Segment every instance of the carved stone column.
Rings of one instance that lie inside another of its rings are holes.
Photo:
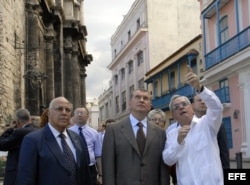
[[[80,96],[80,71],[78,59],[78,43],[77,41],[73,41],[73,45],[72,60],[72,79],[73,89],[72,87],[73,95],[73,102],[72,100],[73,106],[74,108],[79,107],[81,105]]]
[[[57,22],[55,23],[54,24],[54,28],[56,33],[55,37],[54,46],[54,83],[55,87],[54,89],[55,97],[62,96],[64,92],[63,73],[64,65],[64,61],[63,57],[64,55],[64,51],[63,44],[64,46],[63,31],[63,26],[61,22]],[[59,13],[56,11],[55,13],[60,17]]]
[[[72,71],[72,38],[69,34],[65,36],[64,49],[64,71],[63,75],[64,85],[64,95],[72,104],[73,100],[73,88]]]
[[[80,85],[81,101],[81,105],[86,106],[86,85],[85,80],[87,76],[86,74],[86,70],[85,67],[83,68],[81,68],[80,77]]]
[[[55,91],[54,74],[54,55],[53,51],[54,49],[53,45],[54,39],[54,31],[52,23],[47,30],[46,34],[45,34],[44,38],[46,42],[46,73],[47,77],[46,84],[45,98],[44,102],[46,106],[47,107],[48,107],[50,102],[55,96]]]
[[[27,39],[26,57],[25,64],[25,72],[24,79],[25,77],[26,103],[26,108],[30,110],[31,115],[40,115],[39,95],[40,91],[40,85],[38,81],[37,80],[37,75],[38,68],[37,70],[37,65],[39,58],[38,50],[39,48],[39,44],[38,35],[39,31],[38,27],[39,15],[39,8],[38,6],[26,4],[26,19],[27,23],[26,24],[27,36],[26,41]]]

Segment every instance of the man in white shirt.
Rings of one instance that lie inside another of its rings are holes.
[[[199,82],[197,75],[193,73],[189,66],[189,71],[185,78],[186,82],[196,89],[198,96],[207,104],[207,114],[200,118],[195,117],[193,108],[188,98],[184,96],[174,95],[171,99],[169,107],[174,119],[179,123],[179,126],[175,129],[170,130],[167,134],[167,138],[165,148],[163,152],[163,158],[165,163],[170,166],[176,163],[178,185],[223,185],[223,173],[219,154],[219,150],[217,142],[217,134],[221,124],[223,107],[219,99],[213,92],[202,86]]]
[[[113,119],[107,119],[105,122],[105,124],[102,124],[102,131],[99,132],[98,135],[99,133],[98,137],[100,142],[103,143],[103,141],[106,129],[108,125],[113,123],[116,121]]]
[[[79,107],[81,108],[76,108],[74,112],[74,118],[75,124],[71,127],[69,129],[81,135],[81,133],[84,140],[85,138],[88,148],[90,163],[89,165],[93,183],[93,185],[96,185],[99,180],[99,184],[102,184],[101,164],[101,153],[102,145],[100,141],[98,139],[98,134],[97,130],[94,129],[87,125],[87,121],[89,117],[89,113],[88,109],[84,107]],[[98,181],[97,179],[97,174],[98,175]]]

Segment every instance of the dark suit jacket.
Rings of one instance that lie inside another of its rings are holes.
[[[22,145],[20,152],[17,180],[17,185],[70,185],[70,175],[71,171],[66,167],[61,149],[56,140],[48,125],[45,126],[45,127],[37,131],[27,135],[24,139]],[[88,164],[87,153],[84,149],[85,147],[82,139],[75,133],[73,131],[67,130],[70,138],[76,150],[77,164],[77,185],[90,185],[91,183],[90,174]]]
[[[162,157],[162,152],[164,148],[166,136],[164,130],[157,126],[152,124],[148,124],[147,128],[146,143],[144,152],[142,156],[140,154],[134,134],[132,128],[129,118],[127,118],[124,120],[108,126],[104,137],[102,155],[102,160],[103,182],[104,185],[167,185],[170,183],[169,178],[169,174],[168,167],[164,163]]]
[[[230,167],[230,163],[229,150],[227,136],[225,127],[223,123],[222,123],[217,135],[218,144],[220,152],[220,157],[223,169],[229,169]]]
[[[22,128],[10,128],[5,131],[0,137],[0,151],[8,151],[8,154],[5,169],[4,185],[15,185],[18,163],[19,156],[19,152],[24,136],[31,132],[35,130],[37,128],[31,123],[26,125]]]

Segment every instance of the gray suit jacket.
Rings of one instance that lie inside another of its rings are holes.
[[[104,185],[169,185],[169,174],[168,167],[164,163],[162,157],[162,152],[164,148],[166,138],[165,133],[161,128],[156,125],[150,124],[148,122],[146,140],[146,144],[144,152],[142,156],[140,154],[134,134],[132,128],[129,118],[126,119],[108,126],[104,137],[102,155],[103,179]]]

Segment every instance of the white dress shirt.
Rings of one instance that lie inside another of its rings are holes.
[[[88,146],[88,150],[90,159],[90,166],[95,165],[96,161],[96,157],[101,157],[101,153],[102,145],[99,139],[98,138],[98,132],[94,129],[87,125],[83,125],[85,126],[82,126],[82,132],[85,138],[86,142]],[[79,134],[79,126],[75,124],[71,127],[69,129]]]
[[[74,156],[75,160],[76,161],[77,161],[76,156],[76,151],[74,146],[67,132],[66,131],[65,129],[63,133],[64,134],[66,143],[67,143],[71,150]],[[63,152],[61,141],[61,139],[59,135],[62,134],[54,128],[49,122],[48,124],[50,129],[56,140],[62,151]]]
[[[202,100],[206,103],[207,107],[207,114],[200,118],[194,116],[190,126],[190,129],[186,137],[183,145],[180,145],[177,141],[178,133],[180,126],[174,128],[168,132],[166,132],[167,136],[166,144],[163,153],[163,159],[166,164],[170,166],[176,163],[176,171],[177,175],[178,185],[223,185],[223,173],[219,154],[219,150],[217,140],[217,134],[221,124],[223,107],[217,96],[211,91],[205,88],[199,95]]]
[[[139,123],[137,122],[141,122],[143,125],[143,131],[146,137],[147,133],[147,117],[146,117],[142,120],[140,121],[135,118],[131,113],[129,116],[132,127],[135,137],[136,137],[137,133],[137,132],[139,128],[137,124]]]

